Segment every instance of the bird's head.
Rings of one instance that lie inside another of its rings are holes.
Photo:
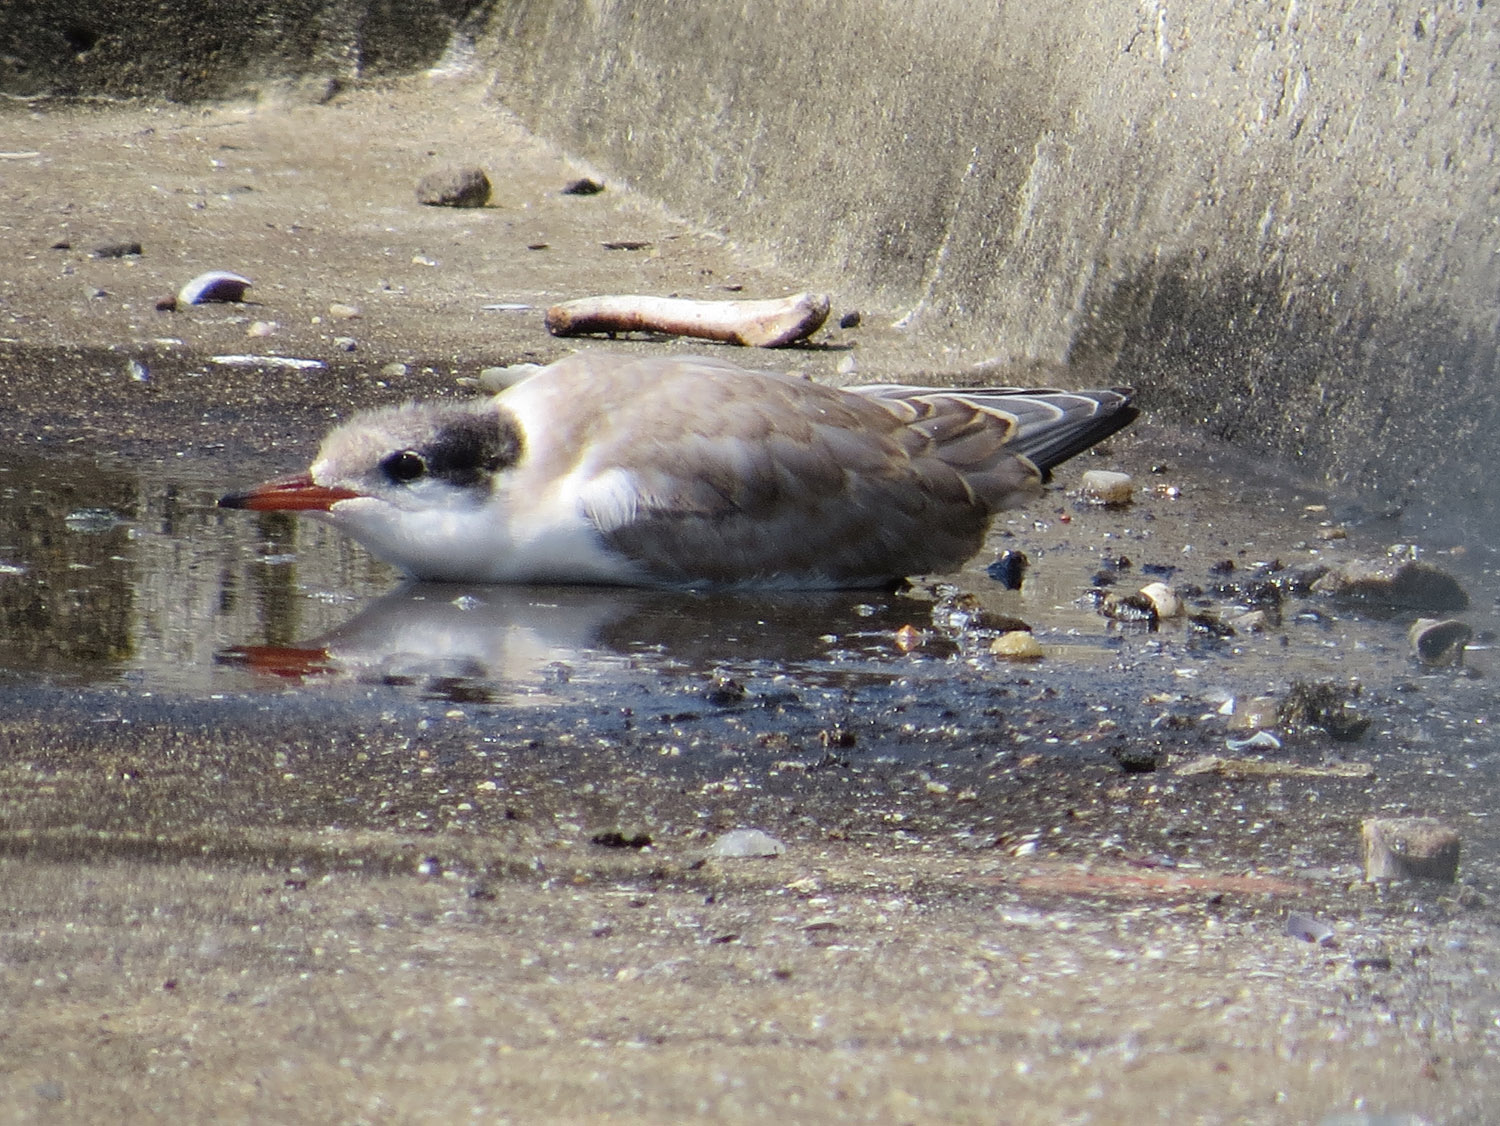
[[[520,433],[512,418],[488,400],[465,404],[415,403],[359,414],[328,434],[307,473],[280,478],[219,499],[220,507],[251,510],[305,512],[328,520],[407,573],[422,577],[444,578],[455,556],[497,546],[486,543],[485,529],[496,525],[486,508],[503,500],[503,474],[519,462],[524,451]]]

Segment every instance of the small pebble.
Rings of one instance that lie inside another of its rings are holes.
[[[389,378],[400,378],[409,374],[409,368],[407,364],[400,362],[393,362],[385,364],[380,370],[380,374],[384,377]]]
[[[1371,818],[1361,823],[1366,881],[1373,881],[1401,878],[1419,878],[1451,883],[1456,879],[1461,845],[1459,833],[1434,818]]]
[[[711,843],[706,851],[707,856],[722,858],[755,858],[780,856],[786,852],[786,847],[782,842],[759,829],[737,829],[722,834]]]
[[[989,648],[991,654],[1002,659],[1014,661],[1035,660],[1044,657],[1044,651],[1033,635],[1027,631],[1016,630],[1003,633],[992,641]]]
[[[109,243],[98,246],[92,252],[93,257],[102,259],[113,258],[119,258],[142,255],[143,249],[139,242],[127,241],[128,242]]]
[[[246,336],[260,338],[271,336],[276,332],[278,325],[274,322],[262,321],[258,320],[251,323],[246,330]]]
[[[1231,619],[1229,625],[1238,633],[1257,633],[1266,631],[1268,621],[1266,613],[1261,610],[1254,610],[1237,616]]]
[[[510,365],[486,367],[479,372],[475,380],[481,389],[493,393],[497,393],[531,376],[541,369],[542,365],[531,363],[519,363]]]
[[[490,181],[484,171],[476,167],[456,167],[437,170],[426,175],[420,180],[416,188],[416,197],[419,204],[430,206],[442,206],[462,208],[481,208],[489,202],[492,189]]]
[[[861,313],[857,311],[851,311],[842,315],[837,323],[840,329],[851,329],[859,327],[862,321]]]
[[[346,352],[353,352],[357,350],[358,345],[356,339],[348,336],[338,336],[333,339],[334,346],[340,350]]]
[[[570,181],[563,188],[560,194],[579,196],[590,196],[602,193],[606,190],[605,185],[591,178],[585,177]]]
[[[857,370],[858,366],[856,359],[852,354],[847,354],[839,360],[837,367],[838,374],[843,375],[848,375],[852,374]]]
[[[362,314],[361,308],[353,305],[341,303],[333,303],[328,308],[328,314],[335,319],[358,319]]]
[[[1089,470],[1084,473],[1080,479],[1078,494],[1081,498],[1090,503],[1105,505],[1122,505],[1131,502],[1133,487],[1133,481],[1129,474],[1100,470]]]
[[[1007,550],[1001,552],[994,562],[987,567],[987,574],[1007,590],[1020,590],[1029,561],[1024,552],[1016,550]]]

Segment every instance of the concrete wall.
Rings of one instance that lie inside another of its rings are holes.
[[[0,87],[36,82],[47,67],[82,85],[77,28],[109,25],[82,57],[118,57],[139,90],[152,88],[151,70],[128,61],[149,47],[163,94],[210,95],[259,70],[364,72],[430,64],[455,30],[474,37],[497,96],[539,132],[693,220],[770,251],[786,266],[847,299],[887,309],[911,327],[998,355],[1069,361],[1085,377],[1137,383],[1149,408],[1400,504],[1471,512],[1500,525],[1500,501],[1487,476],[1500,447],[1497,315],[1500,311],[1499,4],[1309,0],[1227,4],[1204,0],[1102,0],[1062,5],[926,0],[499,0],[493,3],[252,0],[210,17],[216,6],[85,0],[0,15]],[[217,55],[184,50],[202,36],[183,21],[212,22]],[[26,64],[49,44],[45,67]]]
[[[770,0],[693,4],[659,0],[514,0],[494,21],[495,92],[537,129],[683,213],[749,244],[770,246],[782,262],[843,294],[864,291],[924,328],[1007,355],[1065,360],[1143,387],[1149,407],[1402,504],[1460,501],[1500,519],[1487,468],[1500,450],[1496,347],[1500,292],[1500,80],[1500,5],[1343,1],[1222,4],[1213,0],[1098,0],[1074,4],[977,3],[972,0]]]

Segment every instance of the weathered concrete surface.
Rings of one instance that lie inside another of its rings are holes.
[[[699,223],[719,229],[851,300],[865,302],[967,355],[1064,361],[1141,385],[1148,410],[1197,423],[1252,450],[1276,454],[1396,506],[1494,518],[1500,507],[1484,479],[1500,433],[1496,299],[1500,284],[1495,123],[1500,120],[1500,17],[1492,5],[1334,2],[1231,5],[1113,0],[1067,8],[935,0],[807,5],[785,0],[686,5],[664,1],[520,0],[504,4],[427,0],[394,5],[347,0],[179,6],[99,0],[93,3],[10,5],[0,19],[0,88],[11,92],[154,93],[182,99],[218,95],[273,77],[374,75],[464,57],[492,69],[494,94],[536,130]]]

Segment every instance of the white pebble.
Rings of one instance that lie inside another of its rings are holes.
[[[780,841],[759,829],[737,829],[722,834],[707,848],[707,855],[714,857],[735,858],[773,857],[785,854],[786,846]]]
[[[1133,483],[1130,474],[1101,470],[1088,470],[1080,478],[1079,494],[1085,499],[1097,504],[1116,505],[1129,503],[1132,497]]]

